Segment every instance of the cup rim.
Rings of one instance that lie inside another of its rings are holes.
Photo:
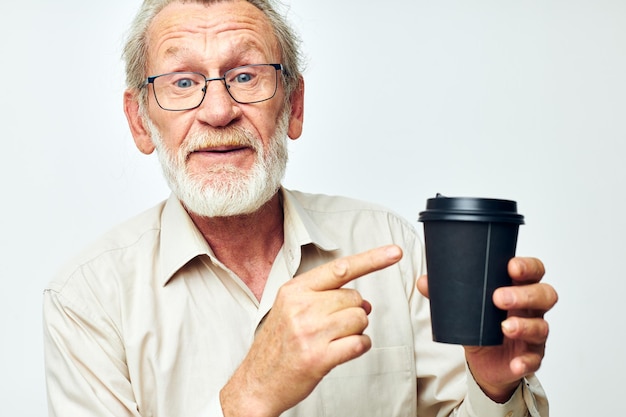
[[[428,199],[425,210],[419,213],[418,221],[422,222],[431,221],[467,221],[490,222],[524,224],[524,216],[517,212],[517,205],[516,201],[504,199],[473,197],[445,197],[438,193],[437,197]]]

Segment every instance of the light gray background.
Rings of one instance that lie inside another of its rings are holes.
[[[387,205],[414,222],[426,199],[438,192],[454,196],[480,196],[516,199],[528,223],[521,228],[517,254],[539,256],[547,265],[547,280],[560,291],[561,301],[548,316],[552,330],[540,377],[550,397],[553,416],[620,415],[626,368],[623,350],[626,234],[625,197],[626,105],[626,3],[622,0],[476,0],[413,1],[291,0],[289,15],[301,34],[308,57],[305,132],[293,145],[286,183],[289,187],[324,193],[343,194]],[[121,108],[123,81],[120,53],[123,34],[140,1],[114,0],[105,2],[29,0],[5,6],[0,14],[0,88],[2,208],[0,242],[2,246],[0,308],[0,416],[45,416],[41,324],[41,290],[62,262],[111,226],[168,196],[155,158],[142,156],[133,146]]]

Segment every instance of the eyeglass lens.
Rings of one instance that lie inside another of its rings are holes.
[[[269,64],[261,64],[234,68],[226,72],[222,78],[212,79],[207,79],[203,74],[191,72],[175,72],[158,76],[153,79],[154,94],[159,105],[166,110],[180,110],[191,109],[199,106],[203,100],[206,93],[207,82],[221,80],[225,85],[228,92],[234,100],[240,103],[254,103],[268,100],[274,96],[277,86],[277,69]]]

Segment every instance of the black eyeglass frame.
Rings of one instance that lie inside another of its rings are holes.
[[[270,100],[275,96],[278,85],[278,71],[282,71],[283,75],[285,75],[285,70],[283,65],[279,63],[271,63],[267,64],[251,64],[232,68],[225,72],[222,77],[207,78],[204,74],[198,72],[188,71],[190,72],[180,71],[171,72],[147,77],[143,87],[145,87],[149,84],[153,84],[153,93],[156,101],[160,108],[167,111],[184,111],[196,109],[200,106],[206,97],[207,85],[210,81],[222,81],[230,97],[236,102],[240,104],[254,104]],[[197,105],[192,107],[180,109],[170,109],[162,106],[159,101],[154,84],[155,79],[160,77],[179,73],[183,73],[196,74],[202,76],[205,80],[205,85],[202,89],[203,94],[201,99]],[[259,66],[268,66],[273,67],[276,71],[276,79],[274,91],[270,97],[261,100],[251,101],[238,101],[232,94],[229,86],[226,82],[226,76],[230,71],[251,67],[257,67]]]

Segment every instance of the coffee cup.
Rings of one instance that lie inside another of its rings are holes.
[[[524,217],[517,212],[517,205],[515,201],[489,198],[447,197],[438,194],[435,198],[428,199],[425,210],[419,213],[419,221],[423,223],[433,339],[438,342],[474,346],[500,345],[504,341],[500,323],[506,318],[507,312],[497,308],[492,301],[493,292],[500,287],[512,284],[507,269],[508,261],[515,256],[519,225],[524,224]]]

